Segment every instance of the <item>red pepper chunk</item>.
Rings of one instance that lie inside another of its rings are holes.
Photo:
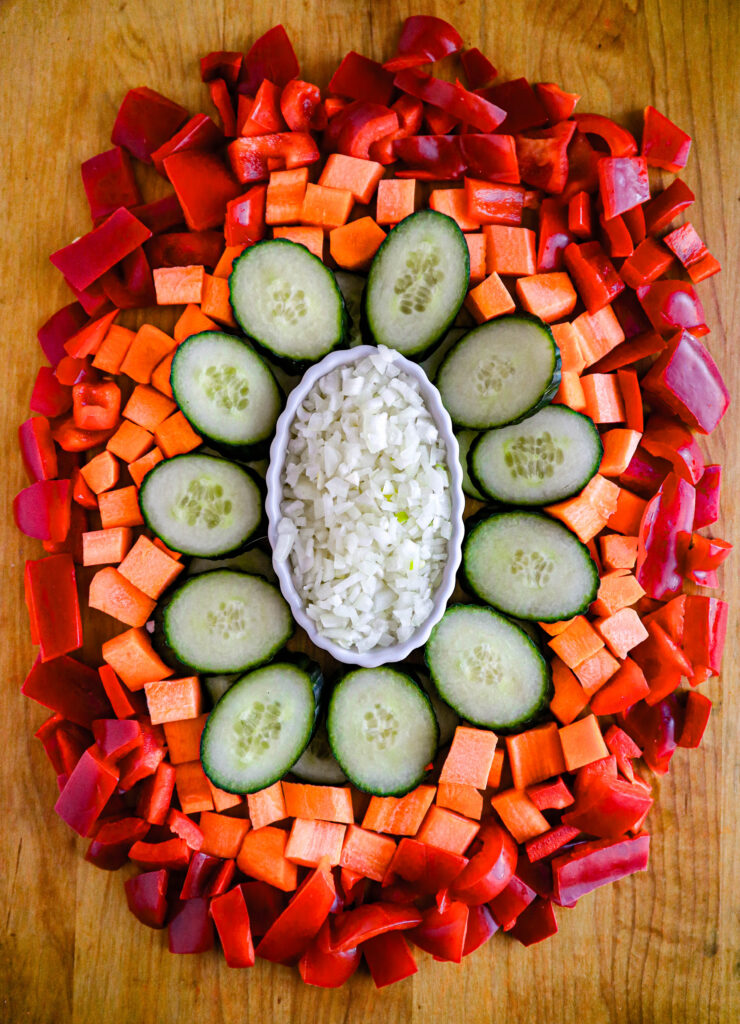
[[[307,133],[295,132],[236,138],[228,147],[227,154],[234,174],[238,180],[243,183],[266,181],[272,169],[291,169],[311,164],[319,160],[319,150],[311,135]],[[237,185],[234,195],[228,195],[228,200],[236,198],[240,191]],[[275,166],[270,166],[271,160]]]
[[[512,936],[526,946],[537,943],[557,933],[558,929],[552,901],[537,897],[519,916],[511,931]]]
[[[692,285],[687,282],[676,280],[658,280],[637,288],[637,296],[651,323],[658,332],[669,333],[678,328],[686,329],[696,336],[701,336],[709,333],[702,305]]]
[[[417,946],[432,954],[437,959],[449,962],[461,963],[463,954],[469,911],[467,904],[452,901],[445,909],[440,909],[436,906],[430,907],[422,912],[422,920],[419,925],[409,931],[408,936]]]
[[[108,380],[99,384],[83,382],[74,385],[72,390],[73,396],[73,417],[76,426],[83,430],[99,431],[112,429],[118,426],[121,401],[121,392],[119,386],[113,381]]]
[[[89,835],[91,830],[117,786],[119,774],[118,769],[103,758],[94,745],[84,752],[68,779],[55,805],[55,810],[63,820],[81,836]]]
[[[360,101],[356,101],[343,110],[331,123],[330,133],[336,140],[336,148],[337,152],[360,159],[369,159],[371,146],[397,131],[399,127],[398,115],[392,110],[382,105]]]
[[[695,573],[703,573],[715,570],[722,564],[734,546],[730,543],[720,539],[703,537],[699,533],[694,533],[687,549],[684,564],[685,573],[688,579],[693,579]]]
[[[54,370],[49,366],[41,366],[37,373],[30,399],[29,406],[31,410],[49,418],[55,418],[65,413],[72,406],[72,393],[69,387],[60,381]]]
[[[609,118],[599,114],[583,113],[577,113],[573,115],[580,133],[595,134],[605,142],[609,148],[612,157],[631,157],[637,154],[637,145],[632,134]]]
[[[164,159],[174,153],[186,150],[212,151],[220,147],[224,141],[224,134],[210,117],[202,113],[196,115],[185,123],[181,129],[151,154],[152,161],[160,174],[165,175]]]
[[[647,505],[640,525],[637,560],[635,572],[636,578],[648,596],[657,600],[666,600],[675,596],[681,591],[683,581],[681,572],[682,556],[681,544],[692,533],[695,501],[695,492],[692,485],[673,472],[668,474],[657,493]]]
[[[509,135],[488,133],[464,133],[457,137],[461,156],[471,176],[492,182],[516,184],[521,181],[514,137]]]
[[[284,86],[280,99],[280,109],[283,117],[290,131],[301,131],[306,132],[312,129],[321,130],[326,127],[326,120],[321,102],[321,96],[319,88],[315,85],[295,78]]]
[[[58,475],[58,462],[56,450],[52,436],[49,421],[45,416],[39,416],[28,419],[19,426],[19,441],[24,467],[31,481],[51,480]]]
[[[617,273],[611,261],[597,241],[591,241],[578,245],[572,242],[564,251],[565,264],[589,313],[593,314],[608,305],[626,286]]]
[[[164,926],[167,909],[167,890],[170,872],[165,869],[155,871],[146,872],[126,880],[124,885],[128,907],[137,919],[150,928],[160,928]]]
[[[654,801],[639,787],[601,773],[590,777],[578,796],[575,806],[562,816],[562,824],[599,838],[618,838],[641,823]]]
[[[643,758],[654,773],[662,775],[668,771],[670,761],[677,747],[677,740],[683,724],[683,709],[679,704],[673,693],[653,706],[639,700],[619,716],[620,724],[643,750]]]
[[[506,888],[515,872],[518,849],[516,843],[505,829],[492,821],[488,821],[481,829],[479,839],[482,843],[481,849],[471,857],[469,863],[453,882],[452,893],[457,900],[473,905],[480,904],[492,899]]]
[[[262,239],[265,234],[265,210],[267,189],[267,185],[256,185],[243,195],[227,203],[226,217],[224,229],[227,246],[250,245]]]
[[[712,707],[712,702],[702,694],[690,691],[687,695],[683,725],[678,740],[678,746],[686,748],[697,748],[700,744],[709,719]]]
[[[521,77],[478,91],[481,95],[501,109],[506,115],[498,127],[501,132],[512,135],[545,125],[548,120],[547,108],[526,78]]]
[[[233,51],[213,51],[200,59],[201,81],[206,82],[219,77],[224,80],[230,88],[236,87],[244,57],[241,52]]]
[[[614,841],[605,840],[580,844],[567,854],[554,859],[552,863],[555,899],[563,905],[571,905],[582,896],[601,886],[617,880],[635,872],[647,869],[650,841],[649,834],[642,833],[632,838]]]
[[[459,84],[455,85],[428,75],[415,69],[407,69],[396,74],[394,81],[395,86],[404,92],[440,108],[460,120],[483,132],[492,132],[505,120],[506,112],[491,101],[467,90]]]
[[[458,180],[466,173],[466,164],[461,155],[459,137],[450,135],[426,135],[398,139],[393,144],[394,154],[410,165],[409,169],[400,170],[395,173],[397,178],[413,177],[422,180],[442,181],[451,180]]]
[[[561,89],[556,83],[536,83],[534,87],[537,96],[547,111],[550,123],[554,125],[571,117],[581,96],[577,94],[568,93]]]
[[[195,150],[183,150],[164,158],[164,169],[174,188],[188,227],[193,231],[201,231],[221,226],[225,219],[227,203],[239,195],[240,186],[217,154]]]
[[[598,168],[600,191],[605,217],[608,220],[621,214],[645,202],[650,199],[650,192],[646,159],[632,155],[622,157],[604,157],[599,163]]]
[[[468,81],[469,88],[474,90],[486,87],[497,77],[497,70],[490,61],[476,46],[462,52],[460,57],[463,68]]]
[[[680,213],[691,205],[695,198],[694,194],[681,179],[677,178],[665,189],[656,195],[645,205],[644,210],[647,231],[651,234],[658,234],[666,229],[669,225]]]
[[[372,938],[363,943],[362,951],[376,987],[381,988],[415,974],[419,970],[402,932],[391,931]]]
[[[87,197],[93,221],[108,216],[120,207],[130,208],[143,202],[134,176],[129,154],[119,147],[115,147],[87,160],[81,166],[82,181]]]
[[[698,484],[704,473],[704,462],[702,452],[689,428],[678,421],[654,413],[648,420],[641,442],[644,449],[653,456],[666,460],[672,463],[675,472],[681,477],[694,485]]]
[[[394,881],[397,876],[411,883],[420,894],[432,894],[451,885],[468,863],[465,857],[404,836],[398,845],[387,870],[384,882],[386,886]]]
[[[268,79],[280,87],[299,75],[300,68],[292,45],[282,24],[278,24],[256,40],[244,58],[239,75],[238,84],[238,91],[245,95],[255,95],[263,79]]]
[[[346,951],[375,937],[391,931],[404,930],[412,928],[421,923],[422,915],[415,907],[381,902],[363,905],[353,910],[336,914],[333,923],[331,947],[333,951],[340,952]]]
[[[228,892],[218,896],[211,901],[210,912],[217,930],[228,967],[250,967],[254,965],[255,958],[248,910],[241,887],[237,886]]]
[[[38,340],[44,355],[53,368],[66,354],[64,347],[65,343],[80,330],[87,319],[87,314],[79,302],[73,302],[55,312],[39,329],[37,333]]]
[[[80,647],[83,641],[79,602],[77,593],[74,561],[70,554],[56,554],[49,557],[26,563],[27,598],[31,620],[35,623],[42,662],[48,662]]]
[[[170,953],[191,954],[204,952],[212,948],[214,944],[213,922],[209,914],[209,900],[205,898],[193,898],[180,903],[168,927],[168,945]]]
[[[299,961],[298,969],[304,983],[324,988],[338,988],[354,974],[362,958],[362,951],[356,948],[339,953],[331,949],[331,928],[329,919],[327,919]]]
[[[718,463],[706,466],[700,481],[696,485],[696,500],[694,526],[695,530],[715,523],[719,516],[719,506],[721,486],[721,467]]]
[[[256,955],[278,963],[295,964],[306,951],[310,943],[326,920],[336,897],[336,891],[330,868],[324,861],[311,872],[280,915],[272,924],[256,948]]]
[[[403,69],[437,61],[460,51],[463,45],[463,39],[451,24],[438,17],[423,15],[414,15],[405,19],[397,47],[397,56],[382,65],[387,71],[398,71]]]
[[[151,162],[151,153],[175,134],[187,119],[189,113],[184,108],[151,89],[143,87],[130,90],[124,98],[117,114],[111,136],[114,145],[123,147],[134,156],[145,162]]]
[[[649,166],[659,167],[675,173],[681,170],[687,164],[691,143],[691,137],[653,107],[648,105],[644,110],[644,124],[641,151]]]
[[[729,406],[729,393],[718,369],[707,348],[689,331],[683,330],[668,340],[667,347],[643,378],[642,387],[656,403],[672,412],[690,427],[704,434],[712,433]]]
[[[365,57],[354,51],[350,51],[345,56],[329,82],[328,89],[330,93],[374,104],[388,106],[393,90],[393,74],[385,69],[378,63]]]
[[[24,681],[21,691],[24,695],[60,714],[65,719],[91,730],[93,721],[110,716],[111,708],[101,684],[97,671],[71,657],[62,656],[45,662],[38,658]],[[70,558],[66,555],[53,558]],[[43,558],[42,562],[52,560]]]
[[[151,236],[151,231],[126,209],[120,208],[95,229],[51,255],[50,260],[76,288],[83,290],[97,280],[107,271]]]
[[[550,193],[559,194],[563,191],[568,177],[569,168],[567,150],[576,127],[573,121],[564,121],[552,127],[528,132],[516,135],[516,151],[521,179],[531,186]]]

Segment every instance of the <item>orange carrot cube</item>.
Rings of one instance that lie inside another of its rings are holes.
[[[383,165],[371,160],[358,158],[338,153],[332,153],[328,157],[320,176],[318,184],[338,190],[348,190],[356,201],[363,204],[369,204],[384,173]]]
[[[150,718],[153,725],[196,718],[201,714],[202,697],[198,675],[184,678],[147,682],[144,687]]]
[[[306,192],[302,206],[300,219],[303,224],[314,225],[329,229],[338,227],[346,223],[354,203],[353,194],[347,189],[328,188],[322,185],[313,184],[309,182],[306,187]]]
[[[207,778],[202,767],[200,760],[175,765],[175,785],[182,812],[186,814],[192,814],[203,811],[209,811],[213,809],[213,803]]]
[[[140,383],[148,383],[155,368],[176,346],[175,340],[153,325],[144,324],[139,329],[121,365],[120,371]]]
[[[98,498],[102,527],[106,529],[121,526],[139,526],[145,524],[139,508],[137,488],[132,485],[101,493]]]
[[[136,385],[123,411],[124,417],[148,431],[152,432],[177,408],[176,403],[149,385]]]
[[[202,298],[205,268],[201,266],[191,266],[154,268],[153,275],[157,305],[169,305],[195,303],[200,303]]]
[[[648,638],[648,632],[644,626],[638,614],[633,608],[624,607],[612,615],[595,620],[594,625],[611,652],[619,659],[626,658],[630,650]]]
[[[155,652],[145,630],[138,628],[132,628],[104,642],[102,646],[102,656],[130,690],[142,690],[146,682],[164,679],[174,674],[174,669],[166,665]]]
[[[114,567],[107,567],[98,571],[90,583],[88,601],[89,606],[105,613],[130,626],[137,627],[144,626],[153,612],[156,602],[145,595],[127,580]]]
[[[116,432],[108,441],[106,446],[107,450],[127,463],[131,463],[142,457],[151,447],[153,443],[153,435],[142,427],[124,418]]]
[[[154,432],[156,443],[166,458],[170,458],[176,455],[188,453],[201,445],[202,439],[192,428],[182,412],[178,411],[160,424]]]
[[[170,762],[174,765],[196,760],[200,757],[200,744],[203,730],[208,717],[207,713],[190,718],[168,721],[163,724]]]
[[[530,229],[496,224],[483,226],[483,232],[486,238],[487,263],[486,267],[488,275],[494,273],[521,276],[535,275],[536,270],[536,233]]]
[[[451,746],[441,770],[440,782],[468,785],[478,789],[485,789],[490,772],[497,743],[497,736],[489,730],[458,726],[455,731]]]
[[[339,863],[347,825],[322,820],[294,818],[285,851],[285,857],[295,863],[309,867],[316,867],[323,858],[328,858],[329,865],[333,866]]]
[[[145,536],[140,536],[119,566],[119,572],[145,594],[156,600],[183,570],[184,566],[166,554],[157,547]]]
[[[413,213],[415,209],[416,180],[412,178],[406,179],[398,179],[389,178],[380,180],[377,187],[376,208],[376,220],[379,225],[394,225]]]
[[[128,465],[128,469],[136,487],[140,487],[144,478],[151,468],[163,460],[163,455],[159,448],[155,447],[143,456]]]
[[[343,867],[375,881],[382,881],[396,850],[396,843],[394,839],[362,828],[354,824],[349,824],[346,832],[339,863]]]
[[[284,238],[297,244],[303,245],[314,255],[323,261],[325,236],[322,227],[292,226],[290,227],[275,227],[273,231],[274,238]]]
[[[593,715],[589,715],[584,718],[560,728],[560,738],[567,770],[571,772],[575,771],[579,768],[608,756],[609,752],[602,735],[597,718]]]
[[[132,543],[133,535],[131,528],[127,527],[116,527],[113,528],[86,532],[82,534],[83,562],[85,566],[118,563],[125,557]]]
[[[494,272],[481,283],[469,291],[464,304],[479,325],[498,316],[514,312],[516,306],[508,291],[497,273]]]

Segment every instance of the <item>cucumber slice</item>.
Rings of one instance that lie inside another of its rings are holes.
[[[364,296],[364,313],[369,330],[376,343],[392,347],[411,359],[422,360],[440,342],[453,322],[465,298],[469,282],[469,251],[463,233],[450,217],[432,210],[423,210],[406,217],[387,236],[373,259]]]
[[[343,271],[338,270],[333,273],[343,297],[349,321],[347,337],[349,347],[354,347],[363,343],[361,324],[363,295],[367,279],[366,277]]]
[[[139,494],[140,509],[147,526],[170,548],[183,554],[213,557],[227,555],[242,548],[264,520],[263,487],[256,476],[245,468],[219,457],[199,454],[186,454],[167,459],[154,466],[144,478]]]
[[[516,505],[544,505],[559,501],[579,493],[597,472],[603,455],[603,447],[598,430],[591,419],[562,405],[546,407],[520,423],[490,430],[480,435],[469,453],[468,462],[472,478],[483,492],[493,500]]]
[[[331,271],[303,246],[284,239],[262,241],[249,247],[235,260],[229,280],[231,303],[236,319],[244,331],[265,354],[291,372],[299,372],[345,342],[347,319],[342,294]]]
[[[437,750],[438,726],[430,701],[421,688],[405,673],[386,667],[372,669],[358,669],[347,674],[334,689],[329,703],[327,729],[330,745],[337,761],[348,777],[359,789],[378,795],[402,795],[414,788],[424,778],[426,765],[432,761]]]
[[[547,663],[535,644],[519,627],[492,609],[473,605],[455,605],[448,608],[439,623],[434,627],[425,648],[425,656],[434,683],[441,697],[465,719],[473,724],[497,730],[512,730],[532,721],[548,702],[550,689],[550,675]]]
[[[192,577],[173,590],[161,609],[161,621],[164,638],[177,660],[197,671],[216,674],[242,672],[270,660],[291,636],[294,626],[288,606],[278,589],[259,577],[229,570],[217,570]]]
[[[330,785],[339,785],[347,781],[347,777],[333,756],[326,731],[325,725],[318,727],[311,741],[298,759],[290,769],[291,773],[303,780],[310,783]]]
[[[225,693],[209,716],[201,740],[201,760],[205,773],[216,787],[232,793],[252,793],[268,787],[286,774],[308,744],[315,725],[318,699],[315,676],[304,668],[289,661],[280,661],[244,675]]]
[[[479,521],[466,537],[463,547],[463,570],[467,584],[478,597],[504,612],[523,620],[552,622],[566,620],[584,612],[596,597],[599,583],[598,569],[585,545],[564,525],[542,514],[516,511],[493,514]]]
[[[232,457],[248,460],[266,453],[282,404],[281,392],[269,367],[244,341],[225,333],[206,331],[187,338],[177,349],[173,360],[170,379],[174,397],[181,410],[197,432]]]
[[[459,450],[459,455],[462,471],[462,485],[464,493],[468,496],[478,501],[485,502],[489,499],[483,494],[473,482],[470,475],[468,460],[470,448],[481,435],[475,431],[463,429],[456,432]]]
[[[500,317],[473,329],[463,336],[449,353],[439,369],[436,382],[444,404],[456,426],[480,430],[515,422],[532,415],[554,398],[560,384],[560,355],[549,326],[537,317],[520,313]]]

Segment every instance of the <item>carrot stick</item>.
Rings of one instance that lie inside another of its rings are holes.
[[[463,188],[449,188],[445,189],[436,189],[431,192],[429,199],[429,208],[445,214],[455,221],[463,232],[470,232],[477,231],[481,226],[480,222],[470,216],[468,212],[467,197]],[[493,267],[488,272],[499,269]]]
[[[203,811],[213,810],[213,803],[207,778],[203,770],[200,760],[182,763],[175,766],[175,783],[177,794],[183,814],[188,815]]]
[[[489,730],[478,729],[470,727],[457,726],[451,745],[440,774],[440,782],[466,785],[481,789],[485,789],[492,764],[497,742],[497,736]]]
[[[439,807],[451,810],[471,819],[480,820],[483,810],[483,794],[473,786],[462,784],[440,782],[437,789],[436,803]]]
[[[230,295],[229,284],[227,279],[204,274],[203,293],[201,303],[201,311],[206,317],[226,326],[237,327],[230,304]]]
[[[469,250],[470,270],[470,284],[475,285],[480,283],[486,278],[486,243],[485,236],[480,232],[469,232],[464,235]]]
[[[555,694],[550,703],[550,709],[555,717],[563,724],[568,724],[574,720],[588,704],[588,696],[572,671],[558,658],[554,658],[551,664],[552,677]]]
[[[435,787],[421,785],[402,798],[372,796],[362,822],[362,827],[378,832],[412,836],[416,834],[435,796]]]
[[[151,378],[151,386],[164,396],[170,399],[174,398],[170,381],[172,364],[174,359],[174,353],[170,353],[157,366],[152,373]]]
[[[630,569],[635,566],[637,553],[638,537],[627,537],[616,534],[605,534],[600,539],[601,555],[605,570],[624,569]]]
[[[640,442],[642,435],[639,431],[628,428],[615,428],[602,434],[602,441],[604,452],[599,469],[599,474],[610,477],[619,476],[625,472]]]
[[[596,619],[594,623],[596,629],[613,655],[619,659],[626,658],[630,650],[648,638],[648,633],[634,608],[624,607],[610,616]]]
[[[303,245],[316,257],[323,260],[324,256],[324,233],[321,227],[293,226],[289,227],[275,227],[273,231],[274,238],[284,238],[297,244]]]
[[[647,504],[645,500],[624,488],[620,488],[617,498],[616,508],[607,521],[607,526],[618,533],[630,536],[639,534],[640,523]]]
[[[586,413],[597,424],[625,422],[625,409],[622,393],[619,387],[616,375],[591,373],[580,377],[586,401]]]
[[[644,595],[644,591],[634,575],[623,570],[614,570],[602,576],[596,600],[592,603],[591,612],[602,617],[613,615],[622,608],[634,605]]]
[[[495,750],[493,760],[487,781],[487,788],[496,789],[500,786],[503,771],[505,756],[505,752],[503,747],[499,747]]]
[[[266,194],[265,221],[267,225],[294,224],[299,221],[308,178],[308,167],[289,170],[278,170],[271,172]]]
[[[85,532],[82,536],[83,560],[83,565],[118,564],[125,556],[131,546],[133,535],[131,528],[127,527],[117,527],[115,528]]]
[[[176,346],[175,340],[155,326],[148,324],[144,324],[139,329],[121,365],[120,371],[140,383],[148,383],[155,368]]]
[[[604,642],[588,620],[583,616],[578,616],[573,619],[565,630],[547,642],[549,646],[567,667],[574,669],[582,662],[596,653],[604,646]]]
[[[118,526],[137,526],[145,525],[139,508],[137,488],[133,485],[100,493],[98,500],[102,526],[106,529]]]
[[[339,266],[350,271],[367,271],[375,254],[386,237],[385,233],[371,217],[364,217],[332,230],[329,232],[330,254]]]
[[[105,613],[130,626],[141,627],[148,621],[157,603],[145,595],[122,576],[115,568],[107,567],[98,571],[90,583],[88,605]]]
[[[548,323],[553,322],[569,315],[575,307],[577,300],[577,295],[568,274],[564,272],[550,272],[517,278],[516,291],[524,309]]]
[[[611,305],[607,305],[596,313],[592,314],[585,312],[576,317],[573,323],[580,334],[579,345],[587,366],[591,366],[625,340],[625,335]]]
[[[575,674],[585,693],[590,697],[614,675],[619,668],[619,662],[603,647],[598,652],[579,664],[574,670]]]
[[[98,454],[79,471],[90,489],[94,494],[98,495],[113,488],[119,480],[120,470],[120,465],[118,461],[110,451],[106,450]]]
[[[188,304],[176,323],[174,330],[174,337],[178,344],[193,334],[203,331],[217,329],[217,325],[202,313],[199,307],[194,304]],[[214,270],[214,276],[229,276],[222,274],[217,274]],[[223,260],[229,249],[224,250]],[[216,270],[221,266],[220,260]]]
[[[574,323],[552,324],[551,330],[561,355],[561,372],[573,371],[578,375],[585,369],[586,361],[581,351],[580,344],[581,335]]]
[[[135,337],[135,332],[129,329],[116,324],[112,324],[96,352],[93,361],[93,366],[105,373],[117,375],[120,371],[124,359]]]
[[[586,412],[586,399],[580,377],[574,370],[566,370],[561,373],[560,385],[556,396],[553,400],[553,404],[563,404],[578,412]]]

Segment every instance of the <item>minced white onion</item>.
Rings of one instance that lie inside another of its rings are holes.
[[[380,346],[375,354],[337,368],[318,380],[297,411],[291,428],[283,474],[283,497],[274,556],[279,561],[289,560],[294,582],[307,614],[321,634],[343,648],[361,652],[405,641],[428,618],[447,558],[447,546],[451,533],[451,500],[445,447],[416,383],[395,364],[393,351]]]

